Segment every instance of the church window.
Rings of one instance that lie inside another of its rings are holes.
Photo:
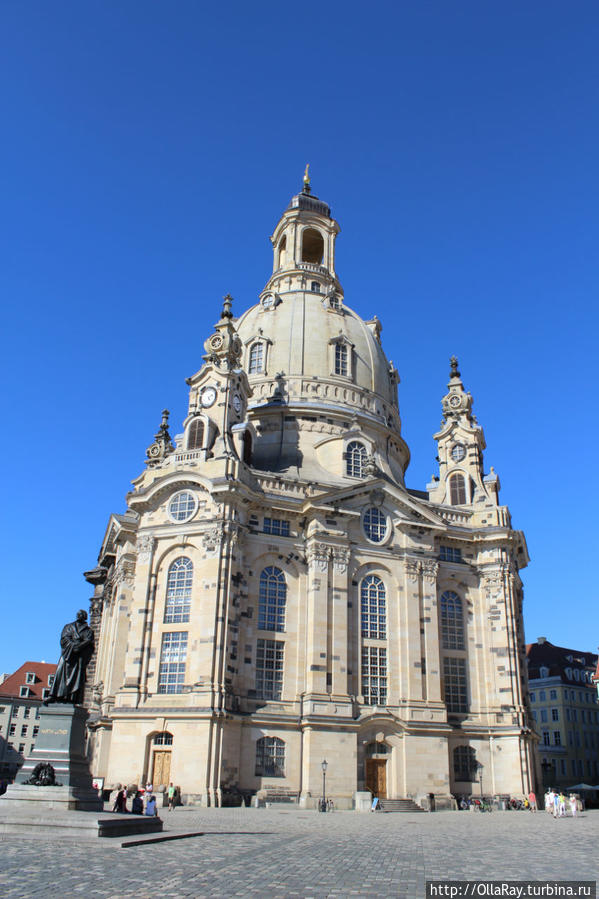
[[[284,741],[276,737],[263,737],[257,740],[256,747],[256,758],[255,775],[260,776],[285,777],[285,745]]]
[[[288,520],[266,517],[265,516],[264,521],[263,533],[281,536],[289,536],[290,530],[290,524]]]
[[[284,573],[278,568],[270,566],[261,571],[259,586],[259,596],[258,629],[277,631],[282,632],[285,628],[285,617],[287,588]]]
[[[188,632],[169,632],[163,634],[158,681],[158,694],[172,694],[181,692],[184,682],[187,650]]]
[[[472,747],[466,746],[457,746],[453,752],[453,758],[454,778],[458,781],[472,781],[475,773],[477,764],[475,751]]]
[[[322,263],[324,251],[324,241],[320,232],[313,228],[309,228],[303,231],[302,240],[302,262],[319,265]]]
[[[465,649],[464,638],[464,627],[462,601],[458,595],[452,591],[445,591],[442,595],[440,601],[441,632],[443,649],[460,650]]]
[[[367,456],[367,451],[365,446],[361,442],[353,441],[348,444],[346,452],[346,471],[347,475],[360,478],[364,476],[364,466]]]
[[[340,303],[339,298],[336,294],[332,294],[329,298],[329,307],[336,310],[340,309]]]
[[[372,541],[378,543],[382,542],[385,538],[387,533],[387,520],[385,515],[376,507],[370,507],[365,512],[363,520],[363,525],[366,536]]]
[[[320,293],[320,286],[319,282],[315,281],[311,281],[311,292],[316,293]]]
[[[256,664],[256,695],[258,699],[273,700],[280,700],[282,695],[284,652],[284,643],[281,641],[258,639],[257,643]]]
[[[363,646],[362,651],[362,693],[365,705],[386,705],[387,697],[387,648],[371,646]]]
[[[382,580],[376,576],[370,575],[363,579],[361,586],[361,627],[362,637],[386,640],[386,593],[385,586]]]
[[[263,372],[264,358],[264,347],[263,343],[257,342],[252,345],[250,349],[248,371],[251,374]]]
[[[462,563],[462,556],[461,549],[457,547],[445,546],[441,545],[440,548],[439,560],[442,561],[457,563]]]
[[[189,621],[193,575],[193,564],[188,557],[179,557],[173,561],[168,570],[165,611],[164,619],[165,623],[183,623]]]
[[[173,496],[169,503],[168,512],[171,518],[176,522],[185,522],[192,518],[195,513],[197,506],[197,501],[195,497],[192,493],[185,491],[181,491]]]
[[[280,268],[284,265],[286,249],[286,235],[283,236],[279,243],[278,250],[278,268]]]
[[[173,735],[169,732],[163,731],[163,732],[156,734],[153,739],[153,745],[173,745]]]
[[[466,659],[451,657],[446,657],[443,659],[444,669],[444,697],[448,712],[453,713],[467,713],[468,710],[467,699],[466,666]]]
[[[192,421],[190,426],[187,446],[189,450],[202,448],[203,444],[204,430],[204,424],[202,420],[197,418]]]
[[[347,345],[338,342],[335,346],[335,374],[347,376],[348,372],[348,349]]]
[[[450,481],[450,501],[452,505],[466,504],[466,488],[464,476],[460,473],[456,473],[451,476]]]

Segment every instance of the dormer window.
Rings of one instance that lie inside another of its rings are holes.
[[[36,678],[36,676],[34,672],[27,672],[26,675],[26,684],[35,684]]]
[[[42,700],[47,700],[50,695],[50,689],[48,688],[43,688],[42,693]]]
[[[264,345],[260,342],[256,342],[250,347],[248,370],[249,374],[261,373],[264,369]]]
[[[53,675],[48,675],[48,687],[52,687],[55,679],[55,675],[51,674]]]
[[[316,293],[320,293],[320,286],[319,282],[315,281],[313,281],[312,280],[310,290],[311,288],[311,292]]]
[[[189,429],[187,447],[190,450],[203,448],[204,436],[204,423],[200,418],[196,418],[191,423]]]
[[[335,347],[335,374],[347,376],[348,372],[348,349],[347,345],[338,343]]]
[[[365,445],[357,441],[352,441],[347,445],[346,456],[346,474],[351,477],[355,477],[360,478],[364,477],[364,467],[367,457],[367,451]]]
[[[20,698],[28,698],[30,695],[31,691],[29,687],[27,686],[21,686],[20,688],[20,692],[19,694]]]

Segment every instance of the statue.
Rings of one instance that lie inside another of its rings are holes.
[[[61,786],[61,784],[56,780],[54,767],[50,764],[45,762],[41,762],[35,767],[30,778],[24,781],[25,784],[39,786]]]
[[[76,617],[76,621],[67,624],[63,627],[60,640],[61,654],[50,693],[44,704],[48,704],[57,702],[78,704],[82,701],[85,681],[85,671],[94,650],[94,634],[87,622],[87,614],[85,610],[79,610]]]

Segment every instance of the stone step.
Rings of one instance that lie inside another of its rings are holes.
[[[384,812],[424,812],[423,808],[410,799],[385,799],[383,800],[379,800],[380,809]]]

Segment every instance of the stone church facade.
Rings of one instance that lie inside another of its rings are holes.
[[[533,784],[533,744],[527,710],[520,570],[528,561],[524,535],[512,527],[509,509],[500,504],[498,475],[484,472],[485,439],[453,358],[438,434],[439,473],[424,491],[407,489],[404,480],[410,452],[402,437],[397,393],[398,373],[382,351],[380,320],[363,321],[347,304],[335,268],[335,242],[339,229],[327,205],[312,194],[307,176],[301,193],[293,197],[272,235],[275,264],[258,303],[235,319],[230,297],[206,343],[202,366],[189,380],[189,410],[180,434],[171,440],[167,411],[148,453],[144,472],[134,481],[125,512],[110,517],[96,569],[85,574],[95,588],[90,617],[97,634],[97,654],[90,672],[90,751],[93,774],[110,783],[177,783],[188,800],[219,806],[232,794],[287,795],[313,807],[322,791],[322,760],[327,759],[326,789],[338,807],[351,808],[360,790],[390,798],[448,797],[477,791],[482,769],[484,793],[523,794]]]

